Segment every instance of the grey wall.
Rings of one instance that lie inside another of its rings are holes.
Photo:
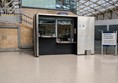
[[[110,20],[99,20],[95,21],[95,25],[117,25],[118,23],[118,19],[112,19]]]

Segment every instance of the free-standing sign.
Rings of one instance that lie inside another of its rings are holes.
[[[116,33],[111,33],[103,32],[102,35],[102,45],[116,45],[117,44],[117,40]]]
[[[102,56],[103,54],[103,49],[104,51],[103,46],[106,45],[114,45],[115,47],[115,55],[117,55],[117,30],[115,33],[111,32],[103,32],[102,30],[102,39],[101,52]]]

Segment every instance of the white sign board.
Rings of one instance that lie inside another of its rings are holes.
[[[102,33],[102,45],[116,45],[117,44],[116,40],[117,42],[116,38],[117,40],[116,33]]]

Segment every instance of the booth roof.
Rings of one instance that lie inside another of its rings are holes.
[[[26,12],[33,16],[38,13],[47,14],[52,14],[57,15],[55,14],[59,15],[57,14],[61,13],[64,14],[62,13],[66,14],[67,13],[69,15],[77,16],[77,15],[69,11],[54,10],[45,9],[41,9],[29,8],[22,8],[22,11]]]

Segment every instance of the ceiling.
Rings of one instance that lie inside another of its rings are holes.
[[[92,15],[96,16],[101,13],[102,14],[104,14],[108,12],[109,11],[114,12],[116,12],[114,13],[118,15],[118,12],[115,10],[118,10],[118,0],[76,0],[77,4],[77,14],[83,16],[88,16]]]

